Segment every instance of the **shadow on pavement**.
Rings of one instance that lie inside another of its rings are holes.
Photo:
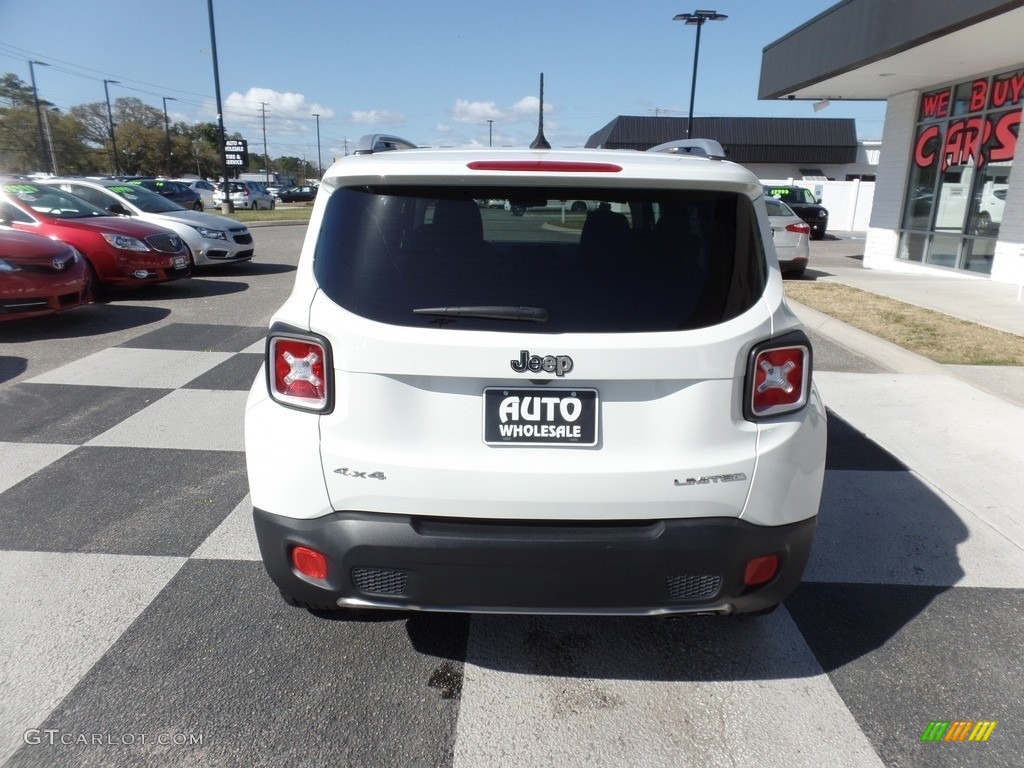
[[[6,324],[0,331],[0,343],[23,343],[51,339],[88,337],[125,330],[155,323],[167,317],[171,311],[162,307],[120,305],[109,303],[95,303],[61,313],[33,318]]]
[[[0,383],[10,380],[18,376],[27,370],[28,363],[27,358],[11,356],[0,356]]]
[[[201,277],[194,277],[186,279],[147,287],[146,291],[124,295],[123,298],[135,301],[144,300],[155,300],[159,301],[192,299],[234,294],[246,291],[249,287],[247,283],[205,279]],[[112,294],[108,300],[113,301],[123,297],[118,294]]]
[[[243,278],[253,276],[281,274],[296,271],[296,265],[253,262],[239,262],[235,263],[216,264],[201,266],[194,270],[192,280],[208,277],[214,277],[231,276]]]

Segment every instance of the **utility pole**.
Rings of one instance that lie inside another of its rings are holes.
[[[173,97],[169,97],[163,96],[163,108],[165,125],[166,145],[166,170],[168,175],[172,175],[171,166],[171,142],[169,130],[169,124],[167,110],[167,100],[177,100]]]
[[[43,111],[43,117],[46,139],[47,139],[50,155],[50,159],[52,164],[50,169],[54,175],[59,175],[58,165],[53,141],[52,132],[49,125],[47,113]]]
[[[322,177],[323,173],[321,159],[321,149],[320,132],[319,119],[321,115],[318,113],[313,113],[313,115],[316,119],[317,141],[317,146],[318,150],[317,154],[318,158],[317,171],[316,175],[318,180]]]
[[[270,169],[268,151],[266,136],[266,102],[261,102],[262,129],[263,137],[265,168],[265,182],[268,186],[270,182],[269,177]]]
[[[47,63],[39,61],[29,60],[31,84],[32,84],[33,97],[37,119],[39,135],[41,167],[43,171],[49,173],[51,170],[47,160],[43,130],[42,114],[39,102],[34,74],[34,65],[37,64],[44,66],[49,66]]]
[[[112,152],[112,162],[114,175],[120,175],[120,168],[117,155],[115,134],[109,95],[108,84],[120,84],[116,81],[103,79],[108,117],[108,126]]]

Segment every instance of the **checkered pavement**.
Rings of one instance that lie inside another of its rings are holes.
[[[263,328],[173,323],[26,380],[0,386],[0,761],[12,766],[204,765],[513,766],[1018,766],[1024,746],[1024,559],[1015,511],[957,470],[975,471],[980,458],[953,428],[956,410],[981,396],[943,380],[901,376],[862,364],[856,370],[830,370],[818,340],[818,381],[833,412],[819,532],[805,581],[780,611],[760,619],[698,618],[675,620],[380,614],[339,622],[288,607],[278,598],[258,559],[246,486],[241,424],[246,393],[261,364]],[[920,742],[930,720],[995,720],[999,723],[985,744]],[[1020,446],[1017,414],[987,399],[989,461]]]

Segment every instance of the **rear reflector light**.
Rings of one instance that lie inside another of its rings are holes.
[[[616,173],[622,171],[622,167],[613,163],[527,160],[514,161],[510,160],[489,160],[468,162],[467,167],[472,170],[493,171],[590,173]]]
[[[313,579],[324,580],[327,576],[327,558],[321,553],[305,546],[296,546],[291,551],[291,564],[301,574]]]
[[[268,355],[267,368],[269,391],[274,400],[283,404],[311,411],[325,412],[329,410],[331,392],[329,378],[331,372],[326,343],[316,339],[272,335],[268,342]]]
[[[812,358],[810,342],[802,332],[797,331],[771,341],[760,343],[751,351],[745,390],[744,415],[749,421],[800,410],[808,402],[811,382]]]
[[[779,560],[778,556],[773,554],[752,559],[747,563],[744,574],[744,585],[749,587],[764,584],[773,579],[779,571]]]
[[[787,225],[785,229],[790,232],[809,235],[811,230],[810,226],[807,224],[802,222],[800,223],[795,223]]]

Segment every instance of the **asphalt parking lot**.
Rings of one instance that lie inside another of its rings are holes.
[[[380,614],[339,622],[286,606],[274,591],[257,557],[245,482],[241,419],[246,391],[260,368],[263,330],[291,286],[303,225],[256,228],[257,260],[54,317],[0,327],[0,718],[0,762],[12,766],[204,765],[501,766],[1019,766],[1024,734],[1024,556],[1018,497],[1004,493],[991,468],[1015,478],[1024,474],[1021,409],[950,377],[900,372],[826,337],[815,336],[816,381],[831,412],[828,461],[818,534],[804,582],[779,611],[758,619],[702,618],[675,620]],[[996,723],[985,742],[921,740],[932,722]],[[857,261],[859,243],[848,238],[812,243],[812,270]]]

